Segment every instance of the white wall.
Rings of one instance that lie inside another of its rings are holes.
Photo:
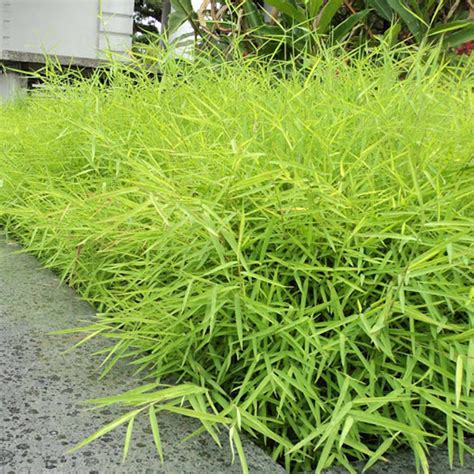
[[[133,32],[133,21],[132,17],[134,12],[134,0],[101,0],[101,6],[99,28],[99,41],[98,46],[100,51],[108,50],[121,53],[131,48],[131,36]]]
[[[131,44],[133,0],[0,0],[0,27],[0,49],[14,51],[65,56],[94,59],[98,57],[98,50],[109,48],[116,51],[123,51],[129,48]],[[99,11],[101,3],[103,12]],[[103,20],[98,19],[101,14]]]

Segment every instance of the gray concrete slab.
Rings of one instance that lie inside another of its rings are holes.
[[[80,404],[81,400],[119,393],[132,388],[139,382],[127,367],[119,366],[111,376],[98,382],[98,359],[91,358],[91,350],[98,349],[103,342],[98,340],[65,354],[65,350],[75,342],[78,336],[50,336],[50,331],[77,326],[94,315],[92,308],[78,299],[73,291],[60,283],[51,272],[42,268],[35,258],[27,254],[14,254],[20,249],[16,244],[0,242],[0,470],[2,474],[57,472],[58,473],[238,473],[242,471],[238,460],[232,465],[227,439],[223,435],[223,449],[218,448],[210,437],[205,434],[181,444],[182,439],[200,425],[191,419],[164,413],[158,417],[166,463],[162,466],[156,453],[146,420],[138,420],[129,457],[124,465],[120,464],[125,429],[116,430],[71,455],[65,455],[65,451],[123,412],[111,408],[98,411],[86,411]],[[283,469],[272,461],[265,453],[250,442],[245,442],[245,448],[251,472],[262,473],[284,473]]]
[[[121,464],[121,457],[124,429],[115,431],[68,457],[64,454],[66,450],[121,413],[113,408],[93,412],[84,410],[80,404],[81,400],[119,393],[135,387],[138,382],[126,366],[120,366],[108,377],[98,382],[98,361],[91,357],[91,352],[101,347],[102,341],[96,340],[69,353],[63,352],[76,342],[76,336],[50,336],[50,331],[82,325],[94,315],[93,309],[78,298],[71,289],[61,284],[51,272],[42,268],[35,258],[27,254],[17,254],[20,249],[15,243],[0,242],[0,474],[53,472],[98,474],[107,473],[237,473],[241,471],[238,461],[231,465],[231,454],[224,435],[222,450],[205,434],[181,444],[181,440],[198,426],[189,419],[164,413],[159,418],[166,463],[162,467],[151,442],[150,431],[146,423],[138,421],[129,457],[125,464]],[[412,453],[407,451],[389,457],[390,463],[378,463],[369,472],[375,474],[415,474],[416,469]],[[283,469],[252,443],[246,440],[245,446],[251,473],[284,473]],[[439,448],[430,454],[430,467],[432,474],[467,474],[474,473],[474,457],[467,458],[464,467],[458,465],[450,472],[448,465],[446,448]],[[333,468],[325,474],[345,473],[344,469]]]

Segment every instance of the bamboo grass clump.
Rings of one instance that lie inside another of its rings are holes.
[[[186,70],[165,72],[161,83],[116,72],[106,87],[97,80],[73,81],[67,89],[54,84],[22,103],[1,110],[0,224],[99,310],[98,320],[82,332],[107,338],[111,345],[101,355],[105,374],[121,359],[128,359],[142,377],[144,385],[126,394],[94,401],[100,405],[118,403],[130,408],[123,416],[87,439],[85,443],[121,424],[128,423],[124,454],[133,444],[133,420],[138,416],[148,416],[158,451],[162,454],[158,426],[162,409],[198,418],[215,439],[219,430],[227,430],[238,454],[242,455],[240,432],[249,434],[289,470],[320,469],[338,463],[354,473],[353,461],[364,460],[367,468],[399,446],[410,446],[421,469],[428,471],[427,451],[431,446],[447,442],[450,462],[472,450],[464,439],[473,434],[474,299],[474,181],[472,129],[472,79],[429,58],[353,57],[350,62],[329,52],[313,63],[308,74],[277,80],[270,68],[249,62],[219,66],[188,65]],[[156,385],[172,375],[178,385],[163,389]]]

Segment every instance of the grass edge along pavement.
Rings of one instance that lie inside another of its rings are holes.
[[[109,377],[98,381],[97,360],[90,356],[92,351],[99,351],[107,341],[103,338],[98,338],[70,351],[72,341],[77,341],[77,334],[54,336],[49,332],[66,327],[80,326],[93,317],[93,309],[81,300],[49,271],[41,267],[38,261],[13,242],[0,240],[0,316],[2,323],[0,350],[4,353],[0,378],[2,382],[0,411],[2,420],[2,441],[0,449],[0,465],[2,469],[27,470],[34,472],[55,469],[59,472],[78,472],[89,471],[91,467],[100,472],[126,473],[151,469],[155,472],[238,472],[240,464],[230,465],[231,455],[223,433],[221,450],[205,433],[183,444],[182,439],[193,431],[188,419],[169,413],[159,413],[160,431],[165,457],[165,464],[161,466],[159,457],[148,439],[146,420],[138,419],[133,433],[133,450],[124,464],[119,453],[123,447],[123,431],[117,430],[95,442],[87,449],[68,455],[64,453],[68,446],[72,446],[96,426],[107,421],[119,407],[112,407],[102,413],[95,411],[80,412],[72,408],[71,400],[79,401],[87,396],[95,396],[120,391],[119,384],[134,387],[133,368],[120,364]],[[417,472],[409,449],[388,456],[388,463],[378,462],[368,471],[375,473],[407,474]],[[251,473],[276,472],[279,467],[251,443],[244,441],[244,449]],[[429,462],[434,474],[446,472],[448,456],[445,448],[430,451]],[[464,468],[454,467],[457,474],[472,473],[472,463],[466,462]],[[339,474],[346,471],[340,468],[329,468],[324,474]],[[360,469],[364,464],[358,463],[355,468]],[[26,343],[30,351],[23,351]]]
[[[37,259],[16,244],[0,235],[0,390],[0,472],[63,473],[86,473],[93,472],[121,474],[144,472],[156,474],[194,472],[238,474],[242,469],[237,459],[234,463],[224,432],[221,438],[222,449],[205,433],[183,442],[199,425],[199,421],[169,413],[159,413],[160,432],[164,453],[163,463],[150,440],[149,424],[146,419],[136,419],[133,436],[133,450],[123,463],[122,458],[124,428],[113,431],[82,450],[66,455],[66,451],[98,428],[123,412],[118,406],[102,410],[91,410],[81,400],[125,391],[134,388],[139,381],[133,375],[133,368],[120,363],[115,366],[114,373],[99,380],[98,358],[91,355],[107,346],[106,338],[98,338],[78,346],[81,336],[76,334],[56,336],[51,331],[80,326],[94,319],[95,313],[92,307],[79,299],[73,290],[60,282],[52,272],[43,268]],[[244,439],[243,446],[251,472],[271,474],[284,473],[284,469],[254,444]]]
[[[103,338],[97,338],[71,351],[71,344],[79,341],[76,333],[57,337],[49,332],[66,327],[80,326],[95,316],[93,309],[78,298],[71,289],[61,284],[51,272],[43,268],[38,261],[13,242],[0,240],[0,316],[2,323],[0,338],[1,367],[0,414],[2,421],[2,441],[0,447],[0,465],[3,470],[42,472],[45,468],[59,472],[88,472],[92,467],[99,472],[129,473],[152,469],[154,473],[171,472],[240,472],[240,463],[231,464],[231,453],[223,433],[221,450],[206,433],[182,443],[183,439],[191,433],[200,423],[171,413],[160,413],[159,420],[165,463],[161,466],[159,457],[149,439],[147,419],[137,419],[133,435],[133,450],[123,464],[120,453],[123,448],[123,429],[112,432],[84,449],[66,456],[65,450],[79,441],[93,429],[117,414],[121,407],[111,407],[102,412],[76,409],[83,398],[111,393],[134,387],[133,368],[119,363],[108,377],[98,381],[97,361],[90,353],[99,350],[108,342]],[[408,449],[388,456],[388,463],[378,462],[368,471],[375,473],[407,474],[416,472],[413,456]],[[259,448],[244,439],[244,449],[251,473],[275,473],[282,468],[271,461]],[[446,472],[448,459],[447,449],[430,450],[429,462],[434,474]],[[471,474],[473,463],[466,462],[464,468],[455,467],[456,474]],[[340,474],[347,471],[340,468],[329,468],[324,474]],[[364,464],[358,463],[353,468],[360,469]],[[23,351],[26,344],[29,350]]]
[[[473,369],[473,254],[472,79],[459,69],[457,74],[431,58],[353,57],[352,61],[329,54],[314,61],[309,75],[280,80],[256,63],[195,68],[164,76],[160,84],[116,73],[107,89],[96,81],[78,82],[65,89],[55,85],[22,103],[3,109],[0,204],[2,225],[102,313],[98,323],[83,330],[88,336],[101,335],[111,341],[103,365],[107,373],[121,357],[152,376],[133,392],[94,401],[99,407],[117,403],[131,408],[129,414],[109,425],[128,424],[125,452],[129,448],[135,417],[141,413],[148,418],[159,450],[156,419],[162,409],[199,418],[212,437],[225,425],[237,454],[241,455],[240,431],[248,432],[289,469],[317,469],[339,463],[352,472],[351,462],[365,459],[367,468],[395,448],[406,446],[413,450],[419,467],[428,472],[427,449],[447,441],[450,462],[473,451],[463,440],[473,433],[472,375]],[[172,374],[182,384],[163,393],[154,384]]]

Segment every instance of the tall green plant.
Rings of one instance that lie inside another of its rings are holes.
[[[203,44],[217,46],[222,49],[235,42],[236,36],[241,40],[237,42],[245,53],[256,51],[266,53],[278,51],[284,51],[296,54],[305,48],[312,48],[321,40],[337,43],[352,38],[354,45],[363,41],[396,43],[402,41],[410,43],[443,42],[446,47],[452,47],[474,39],[474,9],[471,0],[462,2],[449,0],[428,0],[420,2],[415,0],[266,0],[266,9],[254,0],[244,0],[219,4],[214,0],[205,0],[197,13],[193,11],[190,0],[172,0],[176,12],[172,16],[172,30],[184,21],[191,21]]]
[[[472,18],[473,7],[471,1],[458,2],[450,0],[427,0],[422,2],[415,0],[369,0],[368,2],[375,10],[380,17],[390,22],[399,22],[402,27],[406,29],[411,40],[418,43],[425,41],[440,40],[444,41],[447,46],[455,46],[461,43],[474,39],[474,22]]]

